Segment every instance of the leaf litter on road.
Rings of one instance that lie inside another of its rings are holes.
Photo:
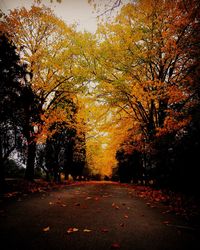
[[[102,233],[106,233],[110,231],[106,228],[102,228],[101,231]]]
[[[111,249],[119,249],[120,247],[119,243],[114,243],[111,245]]]
[[[119,209],[120,208],[117,204],[113,203],[112,202],[112,207],[116,209]]]
[[[57,205],[61,207],[66,207],[67,205],[59,199],[58,200],[54,202],[51,201],[48,203],[51,207],[53,205]]]

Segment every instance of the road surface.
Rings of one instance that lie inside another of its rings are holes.
[[[162,207],[150,207],[145,200],[134,196],[134,191],[127,186],[111,183],[89,183],[85,184],[67,186],[60,190],[31,195],[25,195],[17,200],[13,201],[1,202],[0,219],[0,250],[62,250],[102,250],[110,249],[133,250],[153,250],[200,249],[200,244],[199,231],[196,229],[187,225],[182,221],[172,215],[163,213]]]

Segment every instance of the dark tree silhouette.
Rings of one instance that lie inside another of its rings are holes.
[[[121,147],[117,152],[116,154],[116,158],[118,162],[118,173],[120,181],[121,182],[132,182],[130,181],[137,182],[138,180],[142,180],[144,172],[144,170],[142,162],[142,155],[139,151],[135,150],[133,152],[129,153],[128,153],[124,150],[122,146]]]
[[[8,158],[12,152],[17,146],[17,142],[19,139],[22,131],[21,122],[22,121],[20,115],[21,111],[20,97],[24,87],[26,71],[23,67],[19,65],[19,57],[15,51],[15,47],[12,42],[8,40],[5,34],[0,34],[0,48],[1,52],[0,57],[0,178],[1,188],[4,184],[4,170],[5,163]]]

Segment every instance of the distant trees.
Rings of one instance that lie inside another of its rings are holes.
[[[143,180],[144,178],[144,170],[142,162],[141,152],[136,151],[136,150],[130,154],[129,154],[122,148],[120,148],[116,153],[116,158],[118,162],[118,174],[120,182],[133,182],[137,183],[139,179],[140,180]]]
[[[56,131],[53,135],[48,137],[46,141],[45,146],[41,153],[38,157],[39,161],[39,166],[43,169],[46,174],[47,180],[53,178],[55,182],[60,182],[61,178],[61,174],[64,174],[64,179],[68,181],[69,173],[73,178],[75,180],[83,175],[83,170],[85,166],[86,160],[85,141],[84,132],[80,132],[75,128],[69,128],[66,123],[56,123],[51,125],[53,126],[49,129],[56,129]]]

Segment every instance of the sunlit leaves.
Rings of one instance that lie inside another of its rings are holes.
[[[110,175],[112,170],[111,166],[116,166],[115,153],[125,140],[123,147],[126,153],[131,154],[134,148],[144,150],[144,141],[151,142],[157,136],[172,132],[176,133],[190,122],[188,111],[195,103],[194,83],[193,76],[198,75],[195,70],[199,61],[195,59],[195,52],[198,42],[198,17],[196,13],[197,5],[192,1],[189,9],[182,5],[182,1],[140,0],[123,6],[120,13],[113,21],[100,25],[95,37],[89,33],[79,33],[75,31],[75,26],[68,26],[53,14],[51,10],[45,7],[32,6],[30,10],[23,8],[12,11],[1,25],[2,29],[6,30],[21,52],[21,59],[27,66],[31,75],[30,79],[31,89],[39,96],[41,121],[41,141],[54,134],[57,128],[50,130],[49,128],[54,124],[63,122],[72,129],[76,128],[78,138],[86,139],[87,157],[88,165],[92,167],[95,173]],[[81,157],[82,140],[77,140],[74,156],[77,160]],[[76,111],[74,111],[72,105],[67,100],[73,101]],[[119,5],[122,1],[113,1]]]
[[[121,115],[121,117],[129,117],[129,130],[134,131],[128,137],[135,141],[145,138],[150,141],[157,132],[165,129],[169,131],[169,121],[173,121],[174,130],[178,131],[181,127],[186,125],[188,118],[184,119],[181,118],[183,109],[173,110],[177,104],[184,108],[184,103],[191,102],[192,91],[187,86],[191,84],[187,74],[192,62],[188,58],[182,48],[182,43],[185,43],[183,23],[188,24],[185,16],[180,12],[179,5],[174,5],[170,2],[158,1],[147,1],[143,0],[133,4],[129,4],[123,7],[115,22],[100,26],[97,35],[101,38],[99,53],[99,65],[101,68],[97,74],[99,74],[98,78],[101,84],[98,85],[101,96],[111,107],[115,107]],[[175,25],[174,20],[178,20]]]
[[[74,122],[71,118],[72,113],[71,108],[66,100],[74,98],[79,92],[84,91],[84,82],[86,82],[88,78],[87,62],[83,54],[84,50],[81,48],[86,48],[86,40],[83,34],[76,33],[73,26],[68,26],[61,20],[55,16],[51,10],[45,7],[32,6],[30,10],[24,8],[12,10],[6,18],[2,25],[21,52],[21,60],[28,65],[28,69],[31,73],[31,77],[30,81],[32,90],[36,93],[40,100],[41,106],[41,118],[44,124],[40,124],[43,138],[47,137],[48,126],[56,122],[61,122],[65,120],[69,126],[75,126]]]

